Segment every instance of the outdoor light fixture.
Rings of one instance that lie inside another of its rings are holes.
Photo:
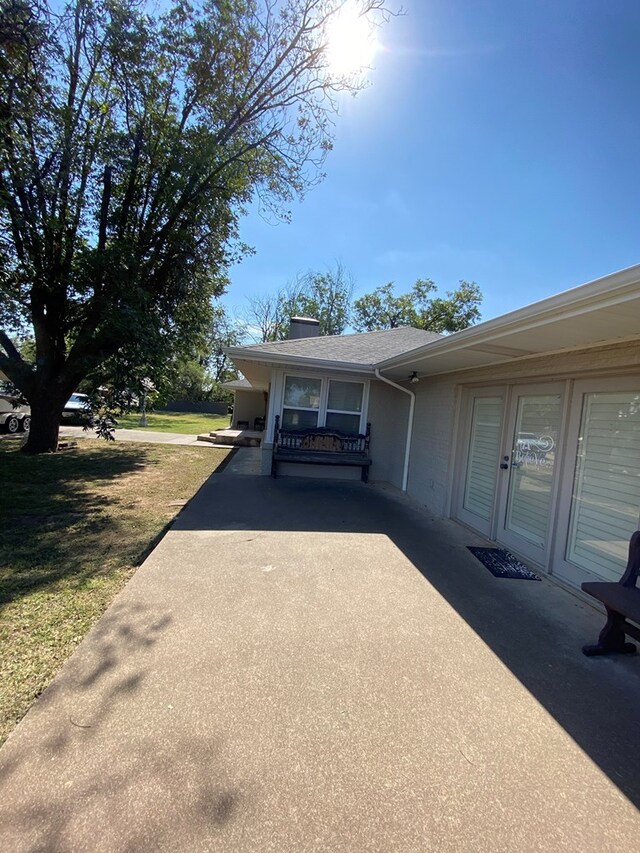
[[[412,384],[416,384],[419,382],[419,378],[416,371],[414,371],[410,374],[409,379]]]

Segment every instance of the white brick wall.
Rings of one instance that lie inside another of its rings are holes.
[[[445,515],[448,491],[449,464],[452,434],[454,426],[456,387],[455,382],[430,382],[425,380],[416,387],[416,401],[414,427],[408,485],[408,493],[436,515]]]

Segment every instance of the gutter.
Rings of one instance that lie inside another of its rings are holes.
[[[404,387],[381,375],[379,369],[375,367],[375,374],[378,379],[387,384],[409,395],[410,402],[406,440],[405,454],[403,471],[402,488],[403,493],[407,491],[408,480],[409,460],[411,447],[415,402],[415,393]]]

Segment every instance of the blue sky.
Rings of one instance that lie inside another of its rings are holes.
[[[483,320],[640,262],[640,1],[631,0],[404,0],[405,16],[392,20],[379,35],[385,49],[376,58],[370,87],[355,99],[346,99],[336,127],[335,148],[326,162],[326,180],[292,208],[292,224],[268,224],[253,211],[242,221],[242,238],[255,247],[257,253],[233,268],[225,304],[237,312],[245,307],[246,297],[274,290],[305,271],[325,269],[340,260],[354,277],[356,296],[392,280],[400,293],[418,278],[432,278],[443,292],[456,286],[459,279],[476,280],[484,293]]]

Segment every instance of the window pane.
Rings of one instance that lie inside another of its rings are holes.
[[[350,434],[358,434],[360,427],[360,416],[328,412],[326,418],[326,427],[344,432]]]
[[[311,408],[315,409],[319,408],[321,392],[321,379],[307,378],[295,376],[286,377],[284,397],[284,405],[288,407]]]
[[[638,525],[638,507],[640,503],[640,393],[634,392],[606,393],[588,393],[584,397],[573,490],[571,518],[566,560],[608,581],[618,581],[626,564],[629,538]]]
[[[477,397],[474,402],[464,501],[464,508],[486,520],[490,520],[493,509],[496,484],[496,475],[500,446],[503,402],[502,397]]]
[[[284,409],[282,419],[282,427],[285,428],[297,429],[312,428],[317,426],[318,414],[314,411],[289,409]]]
[[[336,381],[330,381],[327,410],[334,410],[352,412],[362,412],[363,388],[363,383]]]

